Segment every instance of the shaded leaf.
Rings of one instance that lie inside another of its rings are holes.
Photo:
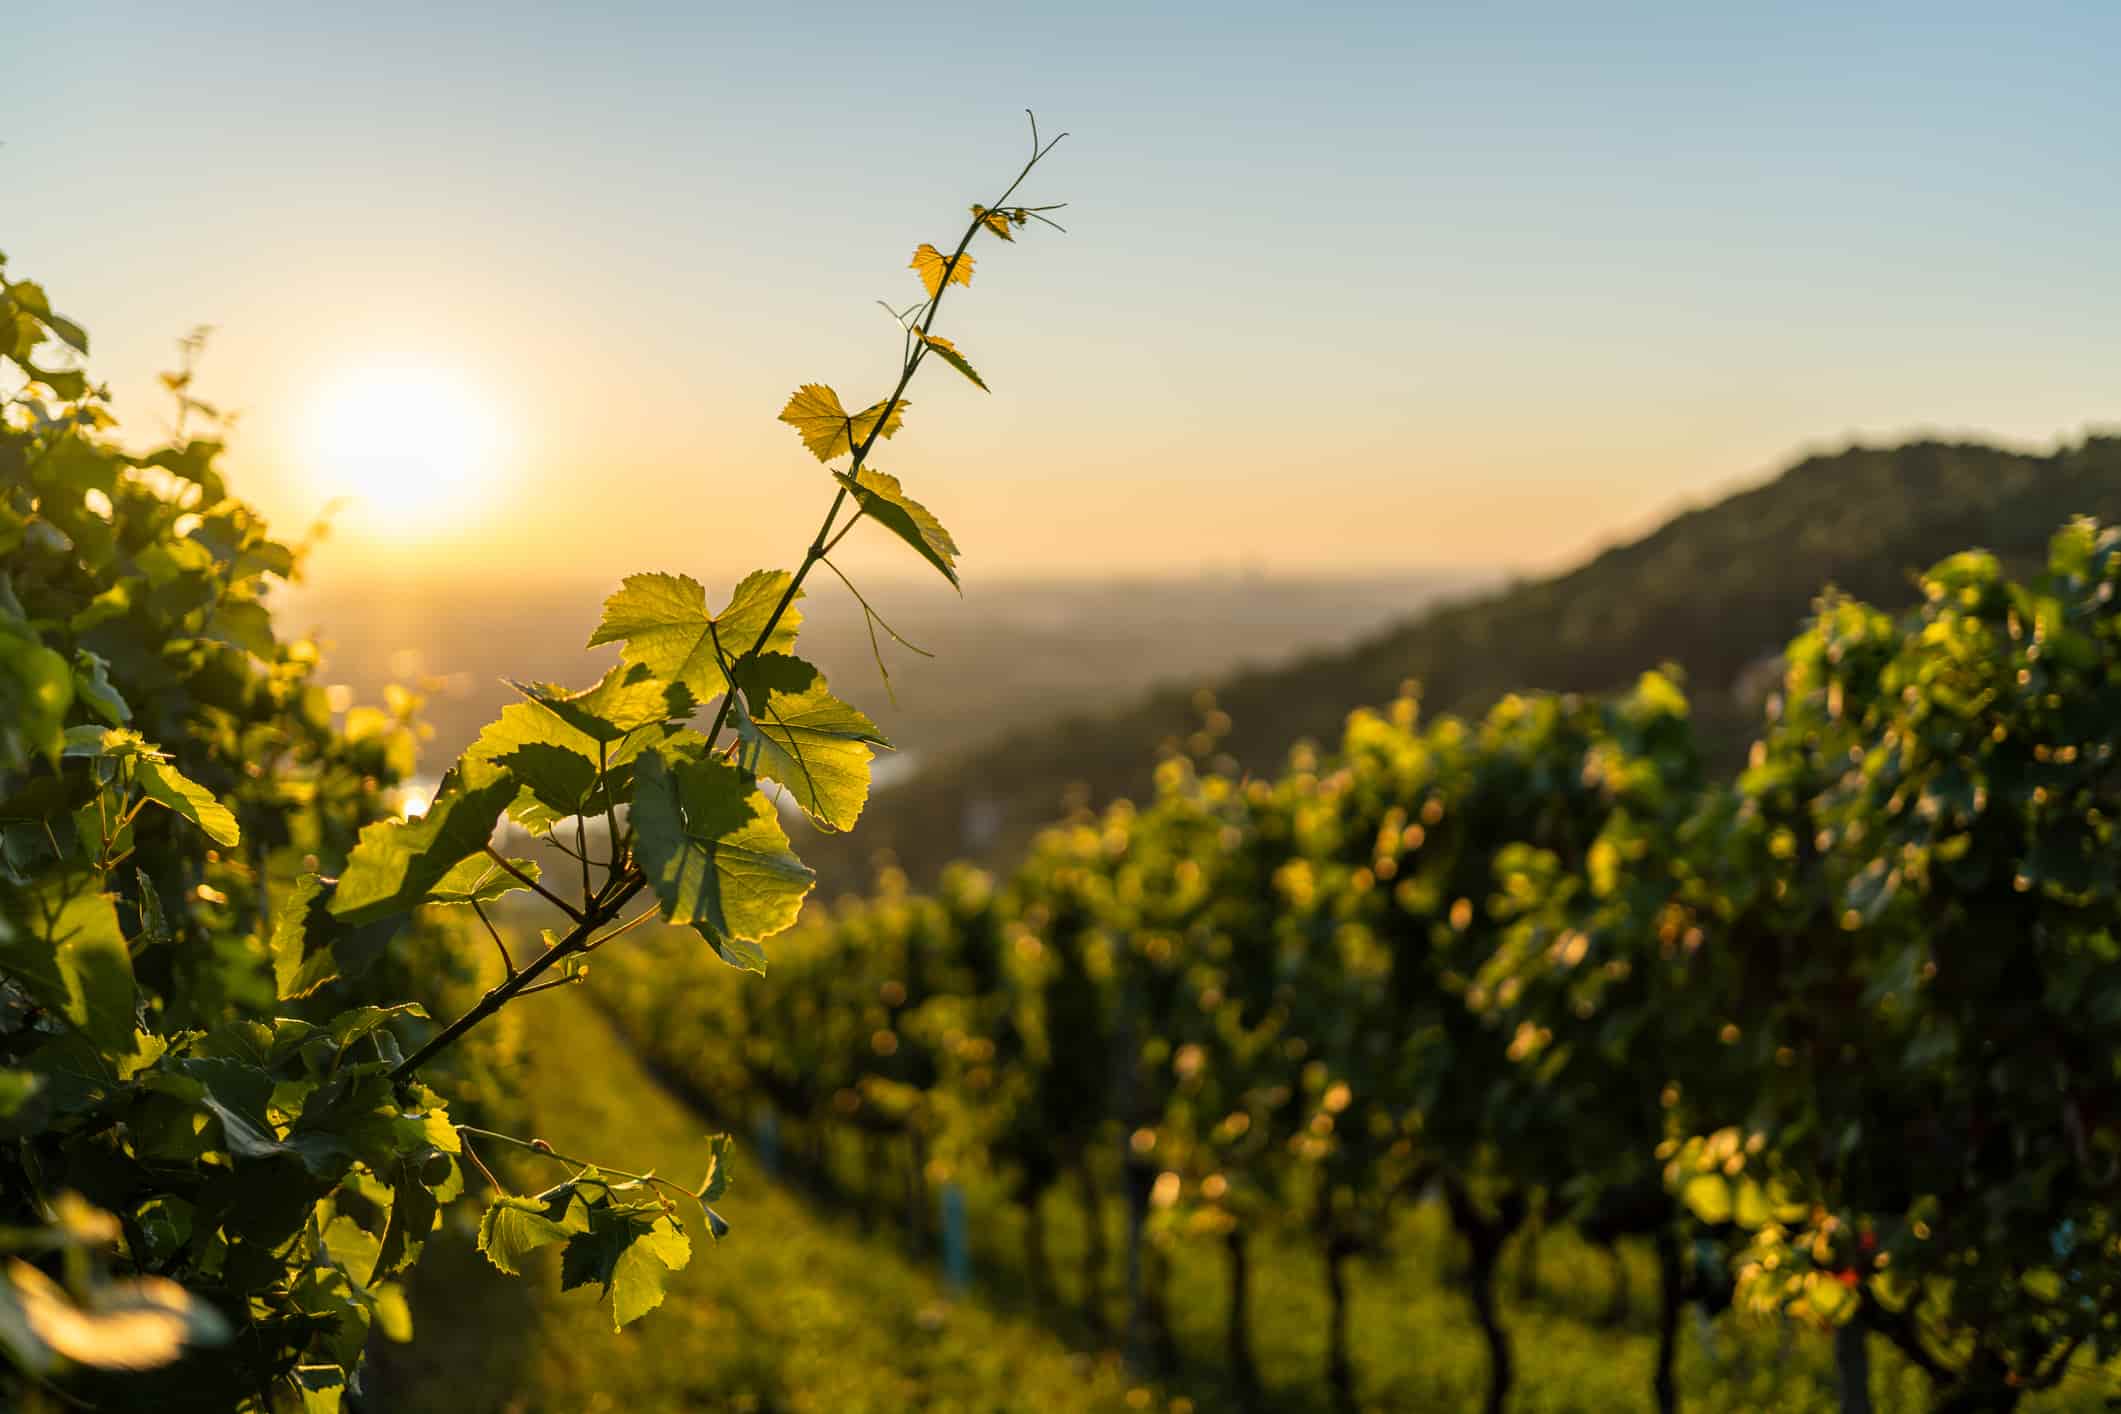
[[[563,1290],[592,1283],[599,1284],[612,1304],[615,1331],[660,1305],[666,1295],[668,1274],[688,1265],[691,1254],[689,1238],[656,1204],[601,1204],[589,1206],[590,1230],[572,1237],[563,1251],[561,1285]]]
[[[275,910],[269,946],[277,996],[281,1001],[307,996],[328,981],[359,974],[375,961],[396,931],[397,919],[387,915],[374,922],[351,924],[330,912],[331,886],[315,874],[303,874]]]

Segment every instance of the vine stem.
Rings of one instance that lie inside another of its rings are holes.
[[[987,213],[1002,208],[1037,164],[1067,133],[1063,133],[1042,147],[1036,145],[1035,119],[1033,125],[1034,146],[1032,156],[997,200],[972,219],[943,268],[927,312],[917,328],[921,336],[931,332],[956,269],[973,239],[987,223]],[[843,484],[834,497],[819,531],[750,650],[739,659],[755,657],[768,641],[793,601],[811,569],[829,553],[837,541],[827,542],[837,517],[849,494]],[[884,402],[881,414],[859,446],[853,447],[846,477],[857,478],[870,451],[890,422],[929,347],[924,340],[916,340],[892,395]],[[725,692],[708,737],[711,744],[719,735],[730,707],[731,693]]]
[[[523,872],[489,843],[485,847],[485,853],[507,873],[579,924],[584,920],[584,914],[542,886],[539,882]]]
[[[598,1174],[623,1181],[644,1183],[679,1194],[701,1207],[700,1195],[680,1184],[660,1177],[651,1172],[639,1173],[613,1167],[561,1153],[541,1139],[526,1140],[502,1133],[467,1125],[453,1126],[460,1136],[475,1136],[483,1140],[493,1140],[583,1170],[595,1170]]]
[[[588,915],[573,915],[579,920],[564,938],[520,970],[484,994],[478,1002],[390,1071],[392,1081],[404,1081],[431,1059],[520,994],[548,970],[565,957],[584,951],[587,943],[598,927],[614,918],[647,881],[637,872],[630,874],[615,892],[594,902]]]

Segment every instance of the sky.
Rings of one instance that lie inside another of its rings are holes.
[[[720,576],[797,559],[833,486],[775,414],[798,383],[827,381],[855,407],[888,393],[899,336],[874,300],[917,300],[912,247],[948,243],[1027,155],[1026,106],[1065,140],[1025,187],[1069,228],[976,247],[977,273],[939,321],[993,387],[986,395],[930,361],[901,434],[875,457],[952,528],[972,592],[984,577],[1551,568],[1818,450],[1937,432],[2045,449],[2121,419],[2121,185],[2111,59],[2121,51],[2121,6],[2081,5],[993,5],[967,9],[612,3],[589,6],[78,4],[13,15],[0,61],[0,251],[84,326],[132,437],[164,430],[157,373],[192,326],[214,325],[196,391],[233,410],[231,479],[291,534],[344,495],[319,578],[440,570],[569,579],[653,568]],[[852,569],[901,570],[904,547],[859,535],[842,555]],[[419,444],[410,479],[363,459]]]

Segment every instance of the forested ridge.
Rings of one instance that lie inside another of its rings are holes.
[[[1213,684],[1214,705],[1231,720],[1217,748],[1243,768],[1270,770],[1293,741],[1332,739],[1349,709],[1390,699],[1413,679],[1431,711],[1479,711],[1511,690],[1604,691],[1624,686],[1643,670],[1669,662],[1681,670],[1694,705],[1697,735],[1709,759],[1728,765],[1744,752],[1759,701],[1737,690],[1748,667],[1770,658],[1802,623],[1823,586],[1892,608],[1915,602],[1917,574],[1947,554],[1978,544],[2016,572],[2038,567],[2055,526],[2071,515],[2121,515],[2121,437],[2095,436],[2046,456],[1975,443],[1925,440],[1806,457],[1767,483],[1675,517],[1644,537],[1605,551],[1574,570],[1434,610],[1359,645]],[[867,880],[871,856],[886,848],[918,880],[964,853],[1004,862],[1065,808],[1071,785],[1086,786],[1092,803],[1147,794],[1160,746],[1182,741],[1200,727],[1202,714],[1192,685],[1177,685],[1110,714],[1076,714],[951,758],[941,757],[873,802],[859,837],[821,841],[811,857],[828,884],[855,888]]]

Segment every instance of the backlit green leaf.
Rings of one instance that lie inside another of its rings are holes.
[[[821,463],[849,454],[875,437],[890,439],[900,428],[909,403],[904,399],[882,401],[854,414],[847,413],[834,390],[823,384],[804,384],[792,396],[777,418],[795,428],[806,446]],[[887,403],[891,414],[884,420]]]
[[[729,765],[684,754],[645,754],[638,764],[632,816],[640,862],[670,922],[694,926],[734,966],[763,972],[764,957],[756,942],[793,924],[815,876],[792,853],[772,807],[747,773]]]
[[[416,820],[378,822],[364,828],[343,872],[329,907],[332,915],[352,924],[375,921],[416,906],[460,862],[486,848],[497,819],[518,793],[519,782],[504,771],[480,784],[470,785],[454,774],[446,780],[426,815]]]
[[[516,876],[521,875],[535,882],[542,876],[536,861],[521,858],[509,860],[516,872],[512,873],[491,857],[481,853],[465,858],[430,889],[428,902],[438,905],[462,905],[491,903],[511,892],[528,889],[528,885]]]
[[[710,616],[701,584],[685,575],[643,574],[627,577],[620,590],[606,601],[603,619],[588,643],[591,647],[614,642],[624,643],[624,662],[643,665],[656,678],[683,685],[697,701],[705,702],[720,695],[726,685],[717,654],[732,662],[753,648],[793,579],[784,571],[755,571],[737,585],[726,608]],[[802,618],[792,599],[761,651],[786,651],[793,643]]]
[[[36,890],[11,893],[0,899],[0,970],[16,980],[33,998],[63,1016],[106,1052],[129,1053],[135,1048],[134,980],[129,952],[111,896],[95,890],[83,879],[53,881]]]
[[[531,1252],[590,1231],[588,1209],[572,1181],[535,1197],[498,1196],[481,1219],[478,1247],[498,1270],[517,1276]]]
[[[742,697],[754,773],[780,783],[803,810],[826,829],[851,829],[866,802],[870,780],[871,744],[889,745],[869,718],[829,692],[825,678],[811,664],[787,655],[768,653],[739,669],[737,677]]]
[[[143,755],[136,760],[134,779],[147,797],[165,806],[196,825],[217,843],[225,847],[234,846],[240,839],[234,815],[203,787],[187,778],[167,762]]]

